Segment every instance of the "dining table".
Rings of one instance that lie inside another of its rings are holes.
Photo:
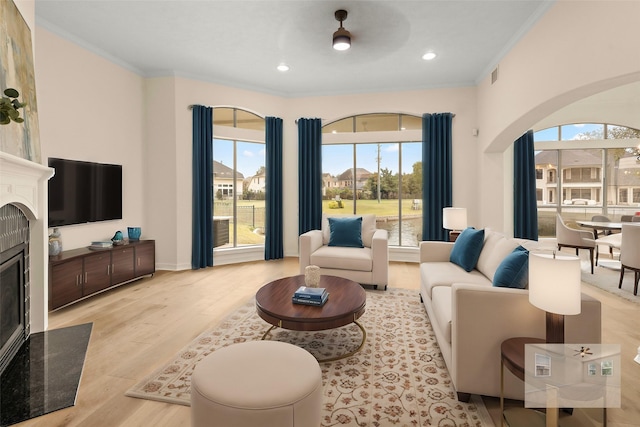
[[[613,231],[622,231],[622,222],[610,222],[598,221],[576,220],[576,224],[583,227],[593,229],[594,235],[594,239],[598,239],[598,231],[606,230]]]

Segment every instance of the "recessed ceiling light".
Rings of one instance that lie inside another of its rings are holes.
[[[427,52],[421,57],[425,60],[430,60],[434,59],[437,55],[433,52]]]
[[[289,71],[290,67],[287,65],[283,63],[282,63],[277,66],[277,70],[284,72]]]

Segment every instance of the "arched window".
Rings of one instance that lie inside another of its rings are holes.
[[[389,245],[417,246],[422,234],[422,145],[421,138],[422,120],[420,116],[395,113],[373,113],[346,117],[323,125],[323,149],[322,153],[323,171],[323,213],[338,213],[375,214],[378,220],[377,227],[387,229],[389,233]],[[364,135],[356,141],[347,134],[370,132],[372,136]]]
[[[264,245],[265,209],[265,200],[266,196],[265,181],[266,170],[264,136],[265,138],[265,119],[252,112],[232,107],[213,107],[213,195],[214,247],[222,249],[254,245]]]
[[[634,215],[640,211],[640,130],[606,123],[576,123],[557,126],[537,131],[534,135],[536,151],[536,183],[538,202],[539,236],[555,236],[555,213],[560,212],[566,222],[570,223],[577,220],[587,220],[596,215],[604,215],[612,221],[620,221],[623,215]]]

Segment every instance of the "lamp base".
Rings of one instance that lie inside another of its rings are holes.
[[[546,312],[546,342],[556,344],[564,344],[564,315]]]
[[[450,230],[452,231],[449,231],[449,242],[455,242],[458,237],[461,233],[461,231],[454,230]]]

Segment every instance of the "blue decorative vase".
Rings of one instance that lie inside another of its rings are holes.
[[[140,240],[141,232],[141,227],[128,227],[128,233],[129,241],[138,241]]]

